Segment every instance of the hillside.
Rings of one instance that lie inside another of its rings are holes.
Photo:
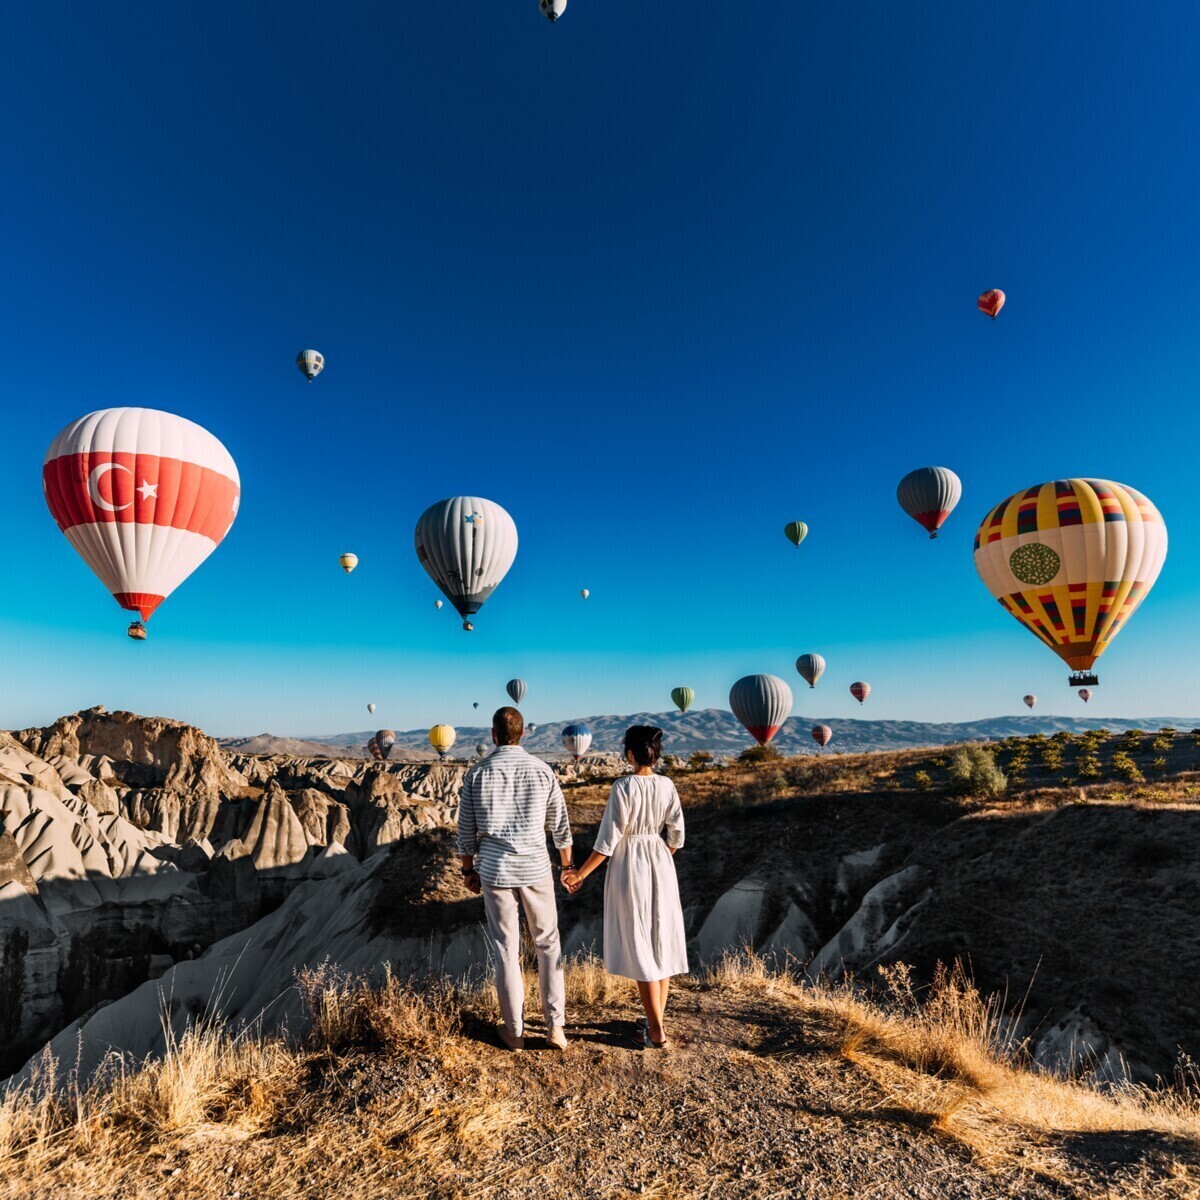
[[[785,754],[812,753],[816,748],[809,733],[814,723],[829,723],[835,730],[829,753],[894,750],[1060,732],[1081,733],[1099,726],[1119,731],[1131,728],[1156,729],[1166,726],[1187,730],[1200,725],[1200,718],[1159,717],[1108,719],[1028,713],[964,722],[931,722],[835,718],[823,717],[805,688],[797,692],[798,703],[814,710],[811,715],[791,716],[773,742]],[[549,757],[561,757],[561,729],[573,720],[584,720],[594,733],[593,751],[619,751],[625,729],[634,724],[651,724],[664,728],[666,752],[686,756],[699,749],[722,755],[738,754],[752,741],[731,712],[712,708],[681,713],[667,712],[575,717],[541,724],[523,742],[530,751]],[[375,728],[343,734],[309,736],[299,741],[264,734],[252,739],[219,739],[223,746],[259,753],[335,753],[345,756],[366,756],[366,744]],[[458,737],[452,755],[470,758],[478,741],[490,741],[490,729],[485,725],[456,726]],[[404,750],[431,757],[425,729],[398,731],[394,759]],[[303,743],[304,751],[287,748]]]

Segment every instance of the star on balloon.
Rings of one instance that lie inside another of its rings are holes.
[[[464,515],[464,523],[471,525],[480,524],[483,522],[483,515],[477,511]]]
[[[144,501],[153,498],[157,499],[157,484],[151,484],[144,479],[142,485],[137,490]]]

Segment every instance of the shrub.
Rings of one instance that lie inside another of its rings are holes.
[[[1099,778],[1101,774],[1101,765],[1098,757],[1092,749],[1081,751],[1076,760],[1076,770],[1079,777],[1083,779],[1092,779]]]
[[[1158,755],[1164,755],[1170,751],[1172,743],[1170,737],[1158,736],[1151,743],[1151,750]]]
[[[1053,772],[1061,771],[1064,765],[1064,760],[1061,745],[1051,741],[1043,745],[1040,756],[1042,764],[1048,771]]]
[[[972,745],[962,747],[955,752],[949,764],[948,773],[952,790],[957,794],[990,798],[1001,795],[1007,787],[1007,779],[1003,772],[997,767],[992,753],[982,746]]]
[[[751,747],[739,754],[738,761],[743,764],[752,765],[774,762],[782,758],[782,754],[773,746],[768,744]]]
[[[710,752],[702,750],[697,750],[691,754],[688,760],[688,765],[694,769],[701,769],[708,768],[713,763],[713,756]]]
[[[914,779],[914,783],[919,791],[926,792],[932,789],[932,779],[929,773],[923,770],[918,770],[915,774]]]
[[[1112,768],[1117,775],[1129,782],[1141,782],[1144,778],[1140,769],[1128,752],[1120,750],[1113,754],[1111,764]]]
[[[1156,771],[1161,773],[1166,771],[1167,761],[1165,757],[1159,756],[1152,761],[1152,768]]]

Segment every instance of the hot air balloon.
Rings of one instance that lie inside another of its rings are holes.
[[[1006,302],[1005,293],[999,289],[991,289],[984,292],[977,298],[977,308],[994,320]]]
[[[396,740],[396,736],[393,730],[388,729],[378,730],[375,736],[376,743],[382,757],[386,759],[390,756],[390,752],[394,745]]]
[[[1037,702],[1037,695],[1029,694],[1023,697],[1023,701],[1028,708],[1033,709]]]
[[[149,408],[112,408],[89,413],[65,427],[52,441],[43,466],[43,489],[50,512],[71,544],[123,608],[138,612],[147,621],[160,603],[210,555],[231,528],[241,499],[238,471],[226,448],[207,430],[184,418]]]
[[[805,681],[809,684],[810,688],[814,687],[826,668],[825,660],[821,655],[813,653],[807,653],[798,657],[795,665],[798,672]]]
[[[435,610],[440,610],[443,606],[443,601],[439,599],[434,601]]]
[[[344,553],[339,558],[339,563],[346,574],[350,574],[358,564],[358,556],[352,553]]]
[[[590,590],[586,588],[580,590],[581,599],[587,600],[590,595]]]
[[[495,502],[473,496],[458,496],[430,505],[418,520],[415,532],[415,549],[420,562],[462,617],[464,631],[474,628],[468,617],[476,614],[504,577],[515,559],[518,543],[516,526],[507,512]]]
[[[793,521],[787,523],[784,527],[785,536],[798,548],[807,535],[808,531],[808,526],[803,521]]]
[[[959,477],[950,469],[943,467],[922,467],[907,473],[896,488],[899,505],[924,528],[929,532],[931,539],[938,537],[938,531],[960,500],[962,491]]]
[[[593,735],[587,725],[583,723],[573,723],[564,727],[561,736],[562,743],[565,749],[572,754],[577,762],[587,751],[591,744]]]
[[[548,19],[553,24],[564,13],[567,6],[567,0],[539,0],[539,9]]]
[[[695,698],[695,694],[692,688],[684,686],[680,686],[673,689],[671,693],[671,699],[678,709],[680,713],[685,713],[691,706]]]
[[[453,745],[456,739],[456,732],[451,726],[444,724],[437,724],[430,729],[428,736],[431,746],[437,751],[439,758],[444,760],[448,751]]]
[[[527,692],[527,684],[523,679],[515,678],[508,681],[506,685],[506,692],[515,705],[520,705],[524,696]]]
[[[367,710],[369,714],[373,714],[376,709],[376,703],[368,703]]]
[[[297,355],[296,362],[299,369],[310,383],[323,371],[325,363],[324,357],[319,351],[312,349],[304,349]]]
[[[849,689],[851,693],[858,702],[862,704],[871,692],[871,687],[867,682],[857,681],[850,685]]]
[[[526,732],[530,735],[536,733],[538,727],[536,723],[531,723],[526,726]]]
[[[742,677],[731,688],[729,699],[731,710],[760,745],[765,745],[773,739],[785,721],[792,708],[793,698],[790,688],[782,679],[767,673]]]
[[[1089,670],[1150,591],[1159,574],[1167,553],[1167,530],[1159,512],[1147,497],[1124,485],[1106,480],[1074,478],[1047,482],[1016,493],[988,512],[976,535],[974,557],[980,577],[1001,606],[1057,653],[1071,668],[1070,686],[1094,685],[1099,681]]]
[[[1092,693],[1087,687],[1079,689],[1078,694],[1081,700],[1082,700],[1086,703],[1090,700]]]
[[[479,702],[473,702],[473,709],[478,710],[479,706]]]
[[[819,724],[812,727],[811,734],[813,740],[817,743],[819,747],[823,748],[831,741],[833,734],[833,730],[827,725]]]
[[[376,738],[372,736],[367,745],[368,751],[373,759],[377,761],[382,760],[382,755],[379,749],[378,743]]]
[[[488,743],[481,742],[476,745],[476,755],[481,758],[487,755],[491,748]]]

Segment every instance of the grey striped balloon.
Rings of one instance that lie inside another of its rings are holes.
[[[430,506],[418,520],[414,537],[416,553],[423,567],[464,619],[463,629],[474,628],[468,618],[477,612],[505,576],[516,556],[518,544],[517,529],[510,515],[499,505],[489,500],[473,496],[459,496],[440,501]]]
[[[788,717],[794,702],[790,687],[780,678],[766,673],[742,677],[731,688],[729,699],[731,710],[761,746],[769,743]]]
[[[960,500],[962,490],[960,478],[950,469],[943,467],[922,467],[908,473],[900,482],[897,488],[897,499],[903,509],[929,532],[931,538],[936,538],[941,527]]]

